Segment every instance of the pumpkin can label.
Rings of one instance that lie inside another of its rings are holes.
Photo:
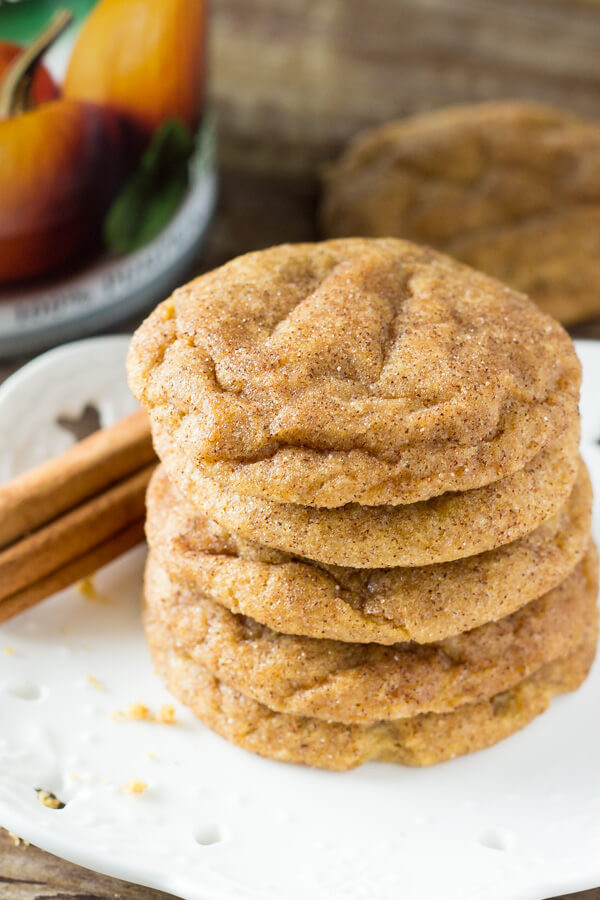
[[[0,0],[0,355],[22,352],[73,337],[138,312],[155,302],[185,276],[209,224],[215,200],[214,127],[205,103],[206,77],[206,0]]]

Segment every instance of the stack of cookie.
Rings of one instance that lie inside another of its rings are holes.
[[[312,245],[283,246],[242,257],[180,289],[154,311],[134,336],[128,364],[131,388],[150,414],[156,450],[162,462],[149,489],[147,530],[150,549],[145,582],[145,624],[152,657],[174,694],[215,731],[247,749],[272,758],[343,770],[372,758],[423,766],[490,745],[520,728],[545,709],[553,696],[580,686],[595,656],[597,563],[590,537],[591,488],[578,452],[579,365],[567,333],[522,295],[433,251],[396,239],[347,239]]]

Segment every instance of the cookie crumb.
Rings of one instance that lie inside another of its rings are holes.
[[[148,707],[140,702],[131,703],[124,711],[119,710],[112,714],[112,718],[116,720],[125,719],[144,721],[152,720],[153,717]]]
[[[31,846],[29,842],[10,831],[7,832],[13,843],[15,847],[24,846]]]
[[[105,689],[101,681],[94,676],[90,674],[86,675],[86,679],[90,686],[97,690],[101,691]]]
[[[8,655],[12,655],[16,652],[14,647],[9,645],[4,647],[4,653]]]
[[[41,804],[50,809],[58,810],[64,808],[66,804],[57,798],[55,794],[47,790],[37,788],[36,792],[38,800]]]
[[[125,788],[125,792],[131,795],[143,793],[148,787],[147,783],[143,779],[130,778],[126,783]]]
[[[176,724],[175,709],[172,705],[165,704],[160,707],[156,715],[144,704],[140,702],[131,703],[125,710],[119,710],[113,713],[112,717],[115,721],[128,720],[146,721],[170,725]]]
[[[108,598],[103,594],[98,591],[94,579],[94,575],[91,575],[84,578],[77,583],[76,588],[79,593],[91,602],[96,602],[105,604],[109,602]]]
[[[172,705],[165,704],[160,707],[156,716],[155,721],[163,724],[172,725],[176,724],[175,709]]]

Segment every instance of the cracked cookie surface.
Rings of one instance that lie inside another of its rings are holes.
[[[209,480],[203,479],[202,490],[190,491],[191,482],[199,486],[196,471],[183,466],[181,458],[157,441],[157,451],[170,478],[189,501],[227,530],[249,540],[325,563],[360,568],[427,565],[459,559],[486,551],[521,538],[557,512],[567,499],[576,481],[580,465],[578,454],[579,424],[576,420],[568,430],[518,472],[487,486],[460,493],[449,493],[413,504],[371,507],[354,504],[332,509],[277,503],[222,490]]]
[[[600,251],[600,126],[575,115],[538,104],[512,101],[467,105],[435,111],[378,126],[357,136],[327,174],[321,216],[325,233],[332,237],[352,235],[401,237],[434,246],[532,296],[543,310],[569,324],[600,312],[600,278],[597,262]]]
[[[188,474],[187,488],[192,501],[207,477],[223,489],[276,502],[328,508],[356,502],[367,506],[412,503],[450,491],[469,490],[503,478],[522,468],[576,419],[580,369],[571,341],[561,327],[521,294],[434,251],[398,240],[352,239],[311,244],[286,245],[243,256],[183,286],[155,310],[134,335],[127,363],[131,388],[150,415],[156,446],[176,457]]]
[[[448,713],[429,713],[393,721],[351,725],[277,712],[229,687],[175,646],[172,637],[159,620],[146,615],[145,625],[148,642],[156,668],[173,694],[210,728],[231,742],[247,750],[279,761],[299,763],[331,770],[347,770],[369,760],[379,760],[414,766],[430,765],[490,746],[516,732],[545,710],[555,695],[577,689],[586,677],[595,655],[597,632],[596,622],[591,626],[580,647],[567,657],[548,664],[510,689],[489,699],[462,706]]]
[[[229,686],[276,711],[347,723],[365,723],[403,718],[427,712],[443,713],[504,691],[545,665],[574,651],[595,619],[598,584],[598,558],[593,546],[581,564],[557,587],[508,616],[452,638],[430,644],[400,643],[392,645],[356,644],[280,634],[244,616],[237,615],[195,591],[174,584],[159,561],[150,555],[146,568],[144,592],[146,615],[162,620],[177,648]]]
[[[162,466],[157,468],[148,489],[146,531],[150,549],[178,585],[194,590],[239,614],[246,615],[279,632],[354,642],[389,644],[407,641],[425,642],[443,639],[508,615],[558,585],[581,560],[589,544],[591,516],[591,484],[584,464],[572,493],[558,513],[525,537],[486,553],[453,562],[414,568],[356,569],[323,565],[237,537],[186,504],[170,483]]]

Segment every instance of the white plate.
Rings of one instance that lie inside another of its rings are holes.
[[[21,368],[0,386],[0,483],[66,450],[74,440],[72,434],[58,425],[57,419],[62,416],[74,421],[89,403],[96,409],[102,426],[110,426],[136,409],[138,405],[127,388],[125,380],[125,361],[130,339],[127,335],[94,338],[64,345],[47,352]]]
[[[138,598],[144,553],[140,548],[100,572],[96,583],[109,602],[92,602],[70,589],[0,628],[0,823],[41,847],[88,867],[197,900],[432,900],[534,900],[600,885],[600,665],[579,692],[555,700],[549,712],[498,746],[427,770],[372,763],[346,774],[334,774],[262,760],[222,741],[177,704],[177,726],[113,720],[110,714],[138,700],[155,710],[170,698],[153,673],[139,625]],[[127,395],[124,379],[107,380],[96,363],[84,364],[76,378],[68,366],[71,353],[90,361],[83,344],[49,355],[15,377],[0,391],[0,424],[8,423],[22,463],[33,424],[37,443],[49,451],[57,447],[45,424],[64,385],[65,397],[97,401],[115,410]],[[600,494],[600,343],[580,342],[577,347],[584,364],[583,449]],[[37,786],[53,791],[68,804],[60,812],[44,808],[35,797]],[[147,781],[147,791],[131,797],[123,788],[130,777]],[[45,404],[32,402],[33,372]],[[123,352],[122,341],[109,351],[117,356]]]

